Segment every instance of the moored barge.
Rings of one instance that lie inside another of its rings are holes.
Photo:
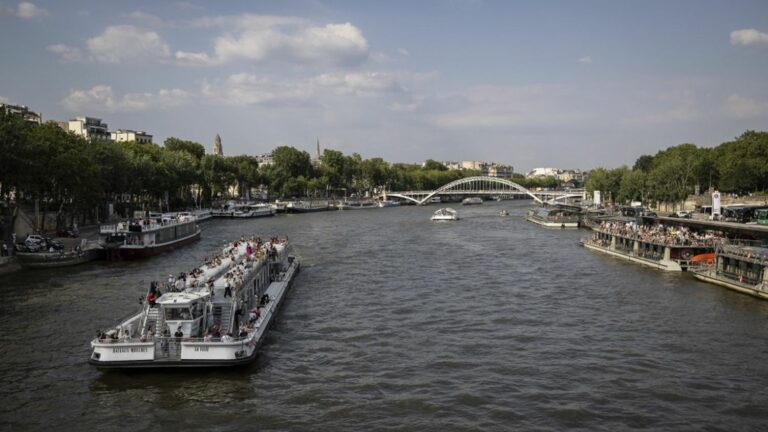
[[[715,237],[701,238],[693,238],[682,236],[662,234],[661,231],[652,231],[656,228],[647,228],[643,230],[635,230],[636,225],[630,223],[625,225],[618,222],[613,222],[606,226],[594,226],[592,236],[581,240],[581,244],[586,248],[640,264],[667,271],[684,271],[695,264],[697,256],[704,256],[712,253],[719,239]]]
[[[529,210],[526,220],[547,228],[564,229],[574,229],[579,227],[579,215],[567,209],[558,207],[548,208],[541,207],[539,208]]]
[[[148,217],[110,224],[104,224],[99,227],[100,242],[106,252],[107,260],[120,260],[146,257],[172,250],[200,239],[201,232],[193,216],[166,218],[161,215],[150,213]]]
[[[768,300],[768,247],[756,247],[727,244],[717,245],[713,261],[710,265],[694,270],[692,275],[697,279],[715,284],[743,293]]]

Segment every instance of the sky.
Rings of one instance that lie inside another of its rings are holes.
[[[482,160],[513,165],[518,173],[541,167],[589,169],[633,164],[637,157],[683,143],[712,147],[750,130],[768,130],[768,1],[505,1],[499,0],[342,1],[318,0],[254,1],[52,1],[16,2],[0,0],[0,102],[26,105],[49,121],[89,116],[103,119],[111,129],[146,130],[160,144],[169,136],[200,142],[210,151],[217,132],[221,137],[225,155],[266,153],[283,144],[314,154],[317,139],[322,147],[398,162],[416,163],[426,160]]]

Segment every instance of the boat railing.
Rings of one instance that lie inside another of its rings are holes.
[[[99,230],[100,234],[112,234],[138,232],[147,232],[169,226],[192,222],[196,219],[192,217],[181,219],[176,218],[165,220],[159,223],[152,221],[148,223],[144,223],[140,224],[133,221],[120,222],[100,225]]]
[[[722,244],[718,246],[718,253],[725,253],[729,255],[741,257],[754,260],[759,262],[762,264],[768,264],[768,248],[766,252],[759,250],[751,249],[747,249],[741,246],[732,244]]]
[[[762,282],[760,276],[751,276],[747,273],[739,273],[730,271],[718,270],[717,274],[728,278],[738,282],[745,285],[758,285]]]

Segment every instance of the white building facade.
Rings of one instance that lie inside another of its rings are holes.
[[[152,143],[153,139],[153,136],[143,131],[125,130],[119,129],[116,131],[111,133],[111,140],[118,142],[122,142],[133,141],[144,144]]]
[[[76,117],[76,118],[69,120],[67,124],[67,130],[76,134],[84,137],[87,139],[100,139],[109,140],[111,139],[111,135],[108,129],[108,125],[101,120],[101,119],[89,117]]]
[[[23,105],[16,105],[0,103],[0,108],[6,111],[7,113],[21,116],[24,120],[32,123],[41,124],[42,122],[42,114],[38,112],[31,111],[27,106]]]

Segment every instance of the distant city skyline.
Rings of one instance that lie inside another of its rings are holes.
[[[104,119],[111,129],[146,131],[159,143],[169,136],[200,142],[209,151],[218,132],[229,154],[264,154],[285,144],[314,154],[318,137],[322,147],[398,162],[419,163],[425,160],[482,160],[513,165],[518,173],[545,166],[586,169],[632,165],[637,158],[685,142],[711,147],[732,139],[748,129],[765,130],[768,123],[768,1],[524,2],[473,0],[393,1],[389,2],[304,0],[265,2],[140,2],[50,1],[16,2],[0,0],[0,45],[4,56],[0,73],[0,102],[26,105],[50,121],[86,116]]]

